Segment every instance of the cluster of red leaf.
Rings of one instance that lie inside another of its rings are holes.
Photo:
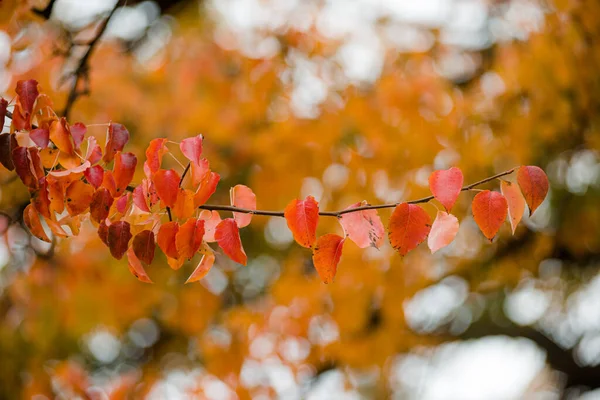
[[[206,275],[215,261],[215,255],[208,243],[216,242],[226,256],[243,265],[248,261],[240,239],[239,229],[249,225],[256,206],[256,197],[251,189],[241,184],[230,189],[231,206],[220,206],[221,210],[233,211],[233,218],[222,219],[218,211],[206,209],[205,204],[215,192],[220,176],[211,170],[207,159],[202,158],[203,135],[184,139],[178,148],[189,163],[181,175],[173,169],[162,169],[163,157],[170,152],[168,139],[160,138],[151,141],[146,151],[146,160],[143,165],[144,178],[134,187],[130,185],[138,163],[136,155],[123,151],[130,134],[122,124],[107,123],[107,139],[103,148],[94,136],[86,136],[87,128],[83,123],[70,124],[63,118],[57,117],[47,96],[39,93],[37,81],[18,81],[10,133],[0,134],[0,161],[8,170],[14,170],[30,191],[31,201],[24,211],[23,220],[33,235],[43,241],[78,234],[83,220],[88,218],[97,229],[99,236],[117,260],[127,255],[130,271],[142,282],[152,282],[143,267],[153,261],[157,244],[165,255],[170,268],[179,269],[183,263],[201,254],[200,261],[187,282],[197,281]],[[385,229],[376,210],[389,205],[370,207],[364,200],[336,213],[320,213],[317,201],[309,196],[302,201],[295,199],[287,205],[283,214],[296,242],[304,247],[312,249],[315,268],[325,283],[333,282],[346,237],[362,248],[372,246],[377,248],[383,244]],[[434,252],[450,244],[458,233],[459,221],[450,211],[461,191],[471,189],[474,185],[463,187],[463,175],[460,169],[453,168],[443,171],[434,171],[429,180],[432,197],[396,205],[388,224],[388,234],[391,245],[403,256],[427,239],[429,248]],[[472,204],[473,216],[485,236],[492,241],[508,214],[513,231],[521,219],[526,203],[533,214],[548,192],[548,180],[540,167],[528,166],[519,168],[517,175],[518,187],[506,181],[501,182],[502,193],[486,190],[476,194]],[[343,237],[336,234],[316,235],[319,215],[337,216],[344,232]],[[446,211],[439,211],[434,222],[419,204],[434,198],[439,201]],[[0,98],[0,122],[4,121],[9,103]]]

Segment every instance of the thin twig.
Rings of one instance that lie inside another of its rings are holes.
[[[200,209],[215,211],[228,211],[248,214],[269,216],[284,217],[284,211],[276,211],[254,210],[225,205],[200,205]],[[319,212],[319,216],[326,216],[339,218],[342,215],[363,210],[394,208],[403,202],[397,202],[399,203],[394,203],[375,205],[369,205],[337,211],[325,211]],[[491,181],[500,177],[508,175],[514,172],[516,168],[511,169],[462,187],[460,191],[468,191],[478,186]],[[407,201],[405,203],[412,204],[426,203],[435,198],[432,196],[428,196],[419,199]]]

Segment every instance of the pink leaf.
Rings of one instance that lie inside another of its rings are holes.
[[[447,170],[439,170],[432,173],[429,178],[430,189],[435,198],[444,206],[447,211],[450,211],[461,191],[464,179],[462,172],[459,168],[453,167]]]
[[[200,135],[182,140],[180,144],[180,148],[184,156],[190,161],[199,164],[201,161],[203,135]]]
[[[199,218],[205,221],[205,229],[204,240],[207,242],[215,242],[215,231],[217,226],[222,220],[218,212],[216,211],[203,210],[200,214]]]
[[[237,185],[230,189],[230,197],[231,205],[240,208],[256,210],[256,196],[250,188],[244,185]],[[233,212],[233,216],[239,228],[242,228],[249,225],[253,214]]]
[[[440,249],[450,244],[454,239],[459,229],[459,223],[457,218],[453,215],[439,210],[437,216],[433,224],[428,237],[428,246],[433,254]]]
[[[383,244],[385,229],[379,216],[376,209],[371,210],[363,210],[342,214],[340,222],[344,230],[350,239],[361,248],[365,248],[371,246],[378,248]],[[366,201],[354,204],[344,210],[349,210],[355,208],[368,205]]]

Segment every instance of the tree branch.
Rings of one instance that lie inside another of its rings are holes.
[[[88,93],[88,89],[80,90],[79,88],[79,84],[82,79],[88,82],[89,80],[89,61],[93,52],[107,28],[110,20],[120,5],[121,1],[117,1],[117,2],[101,25],[94,38],[89,42],[87,50],[80,59],[76,68],[71,74],[75,79],[71,89],[62,115],[68,119],[69,115],[76,100],[82,95]]]
[[[278,211],[254,210],[225,205],[200,205],[200,209],[215,211],[228,211],[248,214],[269,216],[284,217],[284,211]],[[397,203],[393,203],[377,205],[368,205],[355,208],[336,211],[323,211],[319,212],[319,216],[326,216],[338,218],[345,214],[365,210],[393,208],[403,203],[399,202]],[[517,167],[511,169],[473,183],[462,187],[460,191],[467,191],[486,183],[504,176],[512,174],[516,169]],[[405,203],[412,204],[426,203],[435,198],[432,196],[428,196],[418,199],[408,201]]]

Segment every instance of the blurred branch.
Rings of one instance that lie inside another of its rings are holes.
[[[50,18],[54,4],[57,0],[50,0],[46,7],[44,9],[40,9],[34,8],[31,10],[34,14],[38,15],[46,19],[50,19]]]
[[[75,78],[71,89],[63,112],[63,116],[68,119],[69,115],[76,100],[82,95],[89,94],[89,61],[93,52],[107,28],[110,20],[122,2],[118,0],[106,18],[105,18],[93,39],[87,44],[88,48],[84,54],[79,60],[77,66],[70,76]],[[85,86],[84,90],[79,88],[80,83],[83,79]]]

